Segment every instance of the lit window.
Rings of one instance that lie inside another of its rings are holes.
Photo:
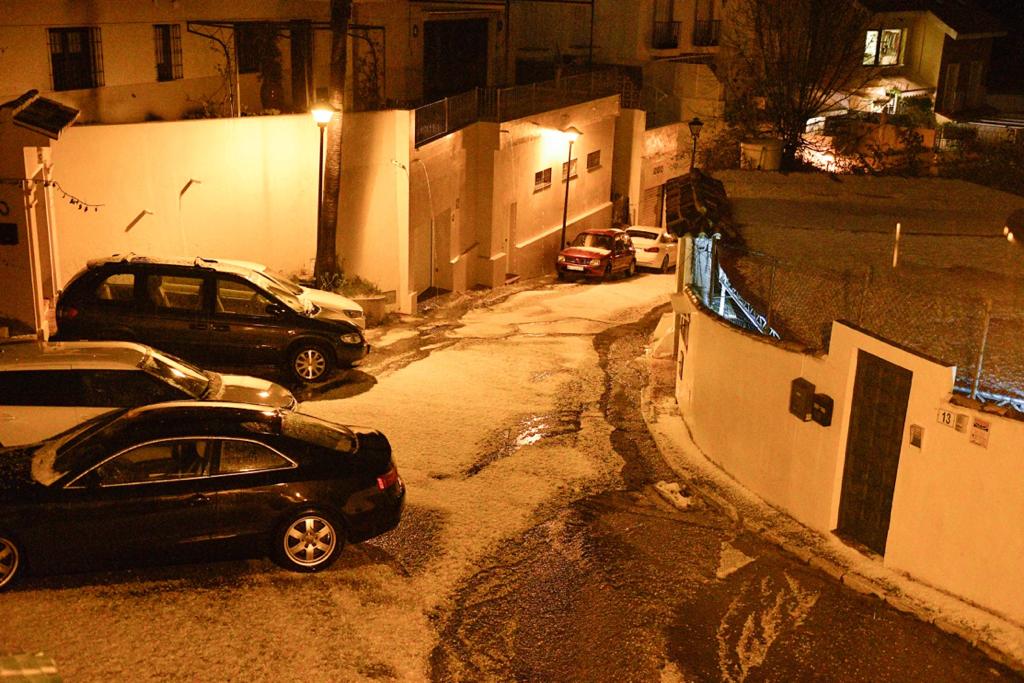
[[[92,88],[104,85],[102,54],[100,40],[100,28],[82,28],[48,29],[53,85],[53,90],[58,91]]]
[[[587,158],[587,170],[592,171],[598,169],[601,165],[601,155],[600,150],[588,153]]]
[[[903,29],[883,29],[881,30],[870,30],[866,32],[863,65],[895,65],[900,63],[903,33]]]
[[[552,183],[552,168],[547,168],[543,170],[535,172],[535,185],[534,192],[539,191],[550,187]]]
[[[183,78],[182,67],[182,57],[180,33],[180,26],[176,24],[160,24],[154,26],[155,56],[157,75],[157,81],[171,81]]]

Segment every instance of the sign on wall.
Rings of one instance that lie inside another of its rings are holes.
[[[985,448],[988,446],[990,423],[987,421],[974,418],[971,428],[970,435],[970,442]]]

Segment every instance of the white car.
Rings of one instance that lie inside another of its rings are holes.
[[[313,314],[319,317],[351,322],[361,329],[366,329],[366,320],[363,308],[357,302],[336,293],[302,286],[285,275],[277,272],[260,263],[230,259],[203,259],[250,269],[262,275],[284,290],[315,308]]]
[[[655,269],[664,273],[676,265],[678,244],[677,238],[661,227],[635,226],[630,226],[626,231],[635,248],[637,265],[644,268]]]
[[[182,360],[141,344],[125,342],[58,342],[19,341],[0,344],[0,445],[5,447],[33,443],[62,432],[98,415],[114,409],[161,402],[192,399],[242,402],[276,408],[293,408],[297,401],[289,390],[273,382],[243,375],[225,375],[200,369]]]

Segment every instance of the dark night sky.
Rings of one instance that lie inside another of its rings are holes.
[[[1024,93],[1024,0],[975,0],[976,3],[1002,22],[1009,36],[998,40],[994,43],[988,87],[992,92],[1011,92]]]

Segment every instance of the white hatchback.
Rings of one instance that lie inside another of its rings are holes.
[[[114,409],[175,400],[224,400],[262,405],[275,408],[293,408],[297,401],[289,390],[273,382],[249,376],[221,374],[202,370],[186,362],[142,344],[123,342],[59,342],[20,341],[0,343],[0,445],[6,447],[36,442],[64,431],[100,414]]]
[[[676,265],[677,257],[678,239],[661,227],[631,226],[625,231],[632,242],[636,252],[636,262],[639,267],[659,270],[664,273]]]

